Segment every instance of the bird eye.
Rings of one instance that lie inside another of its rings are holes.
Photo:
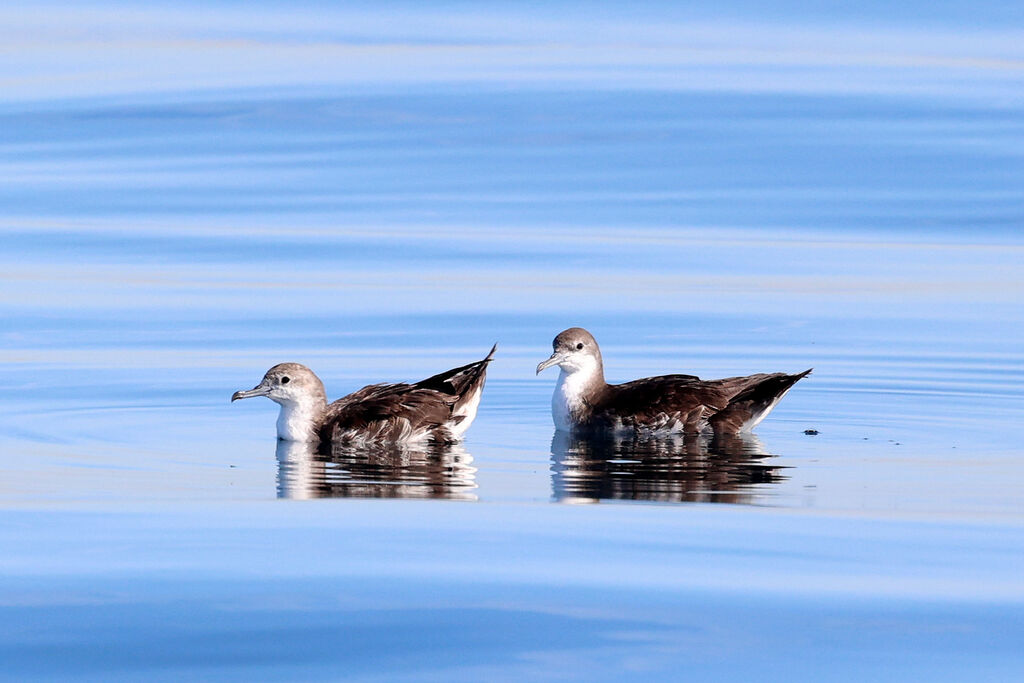
[[[581,342],[576,345],[576,349],[578,350],[582,350],[584,346],[585,345]]]
[[[281,384],[286,384],[290,382],[290,378],[286,376],[281,378]]]

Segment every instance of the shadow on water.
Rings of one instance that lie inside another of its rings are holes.
[[[476,468],[472,467],[473,457],[459,445],[425,445],[418,447],[387,445],[367,446],[334,445],[317,449],[313,444],[278,441],[277,449],[278,469],[278,498],[301,499],[342,497],[373,498],[431,498],[476,501]]]
[[[558,431],[552,439],[552,483],[554,499],[558,502],[576,503],[606,500],[628,500],[662,502],[711,502],[752,504],[756,496],[765,494],[764,486],[786,480],[779,468],[764,461],[775,456],[766,453],[762,443],[753,435],[720,437],[700,436],[631,437],[571,435]]]

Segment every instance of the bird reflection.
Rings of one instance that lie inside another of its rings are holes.
[[[764,494],[763,485],[784,481],[779,468],[763,462],[769,457],[760,441],[754,435],[644,437],[633,435],[627,437],[605,436],[577,436],[557,431],[552,441],[552,481],[555,500],[561,502],[595,502],[608,499],[665,502],[702,502],[751,503],[755,494]]]
[[[459,444],[414,446],[380,445],[359,447],[328,444],[319,448],[313,444],[281,440],[277,446],[278,472],[278,498],[301,499],[340,497],[377,498],[435,498],[457,500],[476,500],[475,468],[471,466],[473,459]]]

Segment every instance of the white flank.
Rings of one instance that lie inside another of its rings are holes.
[[[742,434],[748,433],[754,429],[761,421],[763,421],[774,408],[788,392],[792,386],[780,394],[762,411],[743,424],[738,432]]]
[[[479,386],[459,407],[453,414],[454,417],[464,416],[463,420],[457,424],[450,423],[446,425],[448,429],[455,438],[461,439],[469,428],[476,416],[478,407],[481,399],[483,386]]]

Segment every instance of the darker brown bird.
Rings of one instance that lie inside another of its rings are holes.
[[[537,372],[556,364],[561,370],[552,399],[552,414],[556,429],[577,433],[638,432],[673,432],[696,433],[708,430],[721,435],[749,432],[768,414],[795,383],[810,373],[810,369],[799,374],[771,373],[704,381],[695,376],[678,374],[645,378],[612,386],[605,381],[601,353],[595,338],[584,328],[569,328],[554,338],[552,356],[538,365]]]

